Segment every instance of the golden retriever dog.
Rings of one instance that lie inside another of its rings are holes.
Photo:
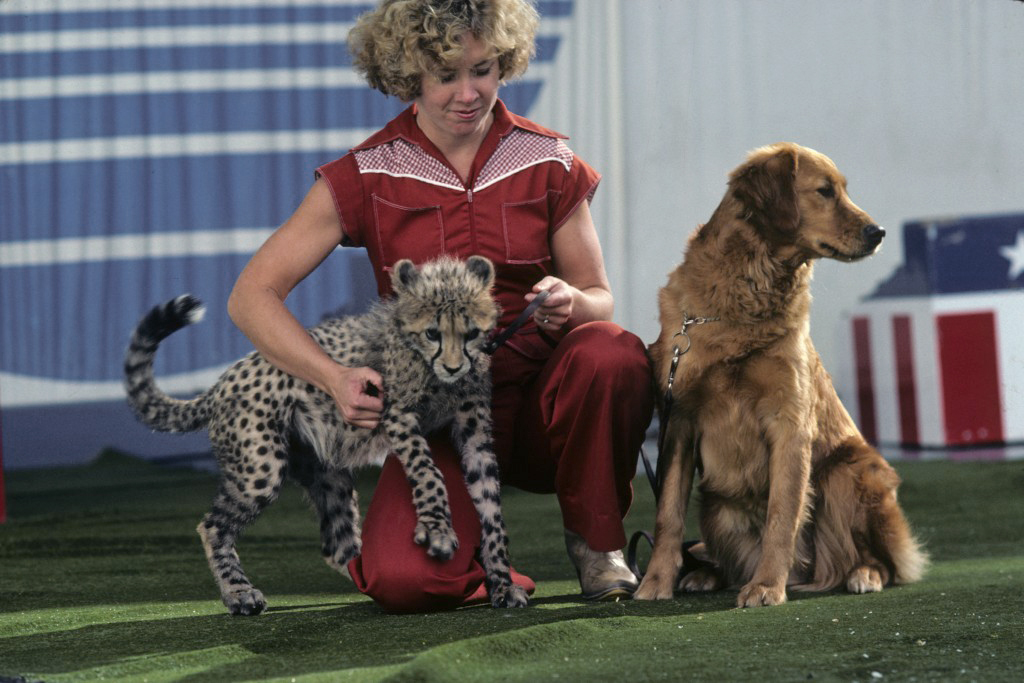
[[[669,599],[675,590],[706,591],[727,587],[739,588],[738,607],[784,604],[788,588],[822,591],[844,585],[852,594],[879,591],[887,584],[919,580],[928,561],[897,502],[898,474],[863,437],[840,401],[809,336],[810,282],[814,260],[824,257],[851,263],[877,251],[886,232],[848,198],[845,178],[827,156],[792,143],[781,143],[753,151],[745,163],[730,173],[728,192],[709,221],[692,234],[684,258],[659,293],[661,334],[648,349],[657,381],[664,435],[658,468],[662,484],[657,513],[654,549],[635,599]],[[685,514],[696,471],[699,477],[702,553],[709,562],[681,577]]]

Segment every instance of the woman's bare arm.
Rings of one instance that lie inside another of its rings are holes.
[[[383,389],[380,375],[369,368],[351,368],[340,365],[330,358],[310,336],[285,305],[285,300],[294,287],[316,268],[341,243],[342,231],[330,192],[323,180],[318,180],[293,214],[257,251],[239,276],[228,301],[228,311],[231,318],[265,357],[277,367],[300,379],[311,383],[332,396],[346,422],[357,426],[372,427],[378,422],[382,404],[380,398],[368,395],[365,390],[367,381]]]

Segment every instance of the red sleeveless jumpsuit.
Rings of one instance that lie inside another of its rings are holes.
[[[566,147],[564,137],[508,112],[500,99],[494,109],[494,122],[477,155],[469,184],[465,184],[415,123],[415,104],[347,155],[316,170],[330,187],[345,236],[343,244],[367,248],[381,297],[390,295],[389,269],[398,259],[409,258],[418,264],[445,253],[464,258],[477,253],[490,258],[496,266],[495,295],[502,308],[501,327],[510,323],[526,306],[524,295],[553,268],[549,239],[582,203],[592,198],[600,176]],[[531,321],[495,353],[492,366],[494,439],[503,484],[533,492],[557,494],[565,527],[584,537],[594,551],[621,549],[625,542],[622,520],[631,502],[636,460],[652,411],[650,372],[641,340],[610,321],[580,325],[552,344],[544,340]],[[445,432],[428,438],[435,461],[445,477],[459,549],[446,563],[429,557],[412,539],[415,517],[408,483],[396,458],[387,458],[363,523],[363,553],[348,565],[357,587],[389,611],[431,611],[455,607],[484,598],[483,570],[474,557],[481,536],[478,518],[462,479],[459,460]],[[533,581],[515,572],[512,579],[533,591]]]

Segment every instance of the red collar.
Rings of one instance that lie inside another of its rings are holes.
[[[352,151],[364,150],[386,144],[396,139],[402,139],[428,150],[435,149],[433,145],[416,123],[416,104],[413,103],[391,121],[386,126],[363,142],[352,148]],[[493,109],[494,121],[481,147],[488,146],[487,142],[492,136],[505,137],[514,129],[518,128],[544,136],[561,139],[569,139],[566,135],[553,131],[508,111],[503,102],[498,98]]]

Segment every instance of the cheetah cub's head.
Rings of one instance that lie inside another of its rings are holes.
[[[451,383],[463,377],[476,365],[482,369],[488,368],[489,358],[484,351],[484,345],[498,318],[499,308],[490,293],[495,274],[492,262],[481,256],[472,256],[463,262],[446,256],[423,264],[418,269],[410,260],[399,260],[392,271],[392,286],[395,293],[398,323],[403,334],[414,348],[419,352],[441,381]]]

